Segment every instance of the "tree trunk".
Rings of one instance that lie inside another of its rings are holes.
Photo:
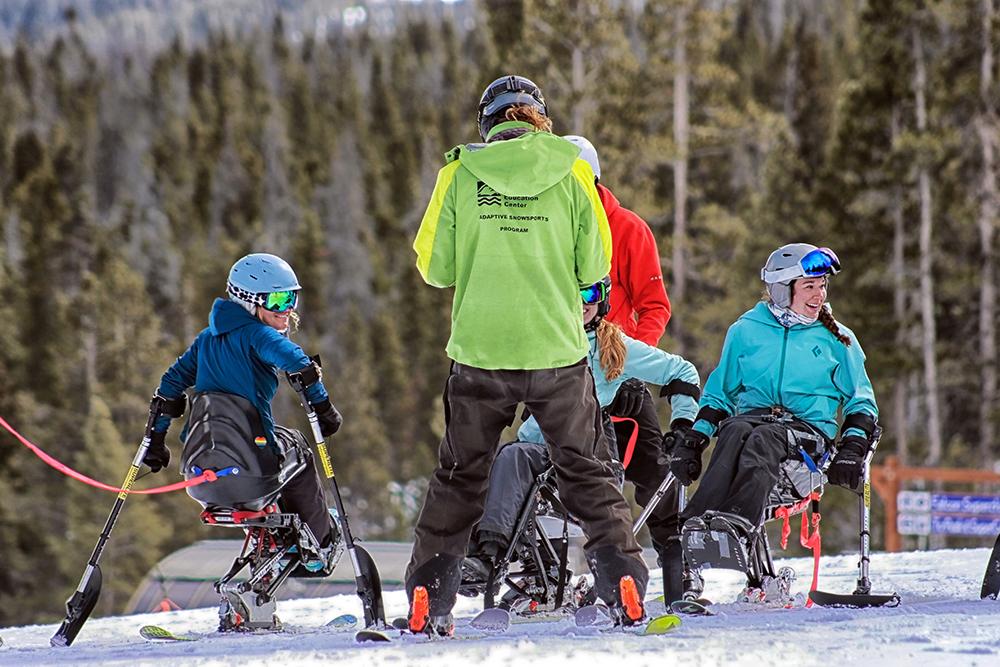
[[[919,298],[922,326],[922,354],[924,369],[924,380],[926,393],[928,448],[927,464],[933,466],[940,462],[943,451],[936,357],[936,328],[934,306],[934,289],[932,269],[932,236],[933,226],[930,176],[926,156],[921,156],[918,162],[918,191],[920,207],[919,246]],[[916,105],[917,129],[922,137],[927,130],[926,87],[927,82],[925,56],[919,26],[913,28],[913,43],[915,67],[914,88]]]
[[[907,349],[910,342],[908,333],[907,312],[907,282],[905,274],[905,255],[906,233],[903,208],[903,196],[902,187],[898,184],[893,187],[891,209],[894,226],[892,264],[891,263],[894,285],[893,313],[896,324],[896,348],[901,351]],[[907,416],[908,395],[906,379],[902,374],[894,384],[893,395],[893,428],[896,445],[896,452],[901,464],[906,465],[908,461],[909,441],[909,428]],[[893,145],[897,142],[900,132],[899,110],[897,106],[892,112],[891,130]]]
[[[1000,203],[996,174],[996,157],[998,124],[996,108],[992,94],[994,59],[992,33],[992,24],[995,15],[994,0],[982,0],[983,48],[981,62],[980,95],[982,107],[976,122],[982,153],[982,175],[978,224],[982,257],[980,299],[979,342],[981,376],[980,385],[980,425],[979,460],[983,464],[994,461],[996,430],[994,418],[997,396],[996,293],[994,238]]]
[[[571,80],[573,105],[571,117],[571,133],[578,135],[585,135],[585,114],[586,98],[585,94],[586,80],[586,74],[583,49],[579,46],[575,46],[572,51],[571,60]]]
[[[672,259],[672,284],[670,288],[671,297],[675,304],[684,304],[686,288],[686,270],[687,220],[686,216],[687,196],[687,174],[689,151],[689,98],[688,89],[690,73],[687,58],[686,36],[688,8],[682,3],[677,9],[675,15],[673,118],[673,136],[675,144],[675,157],[673,161],[674,191],[674,221]],[[677,342],[677,352],[683,355],[682,320],[675,315],[672,319],[674,338]]]

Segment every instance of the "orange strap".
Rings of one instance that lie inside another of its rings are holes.
[[[821,515],[819,511],[813,511],[811,522],[807,518],[806,509],[810,503],[815,502],[817,508],[821,495],[814,490],[808,497],[789,506],[778,507],[774,513],[775,518],[783,520],[780,545],[782,549],[786,549],[788,538],[790,534],[790,516],[797,512],[802,512],[800,532],[800,544],[805,548],[812,550],[814,560],[813,569],[813,574],[810,591],[816,591],[818,583],[818,572],[821,553],[821,533],[820,529]],[[807,608],[813,605],[812,599],[808,599],[806,603]],[[810,522],[812,531],[810,535]]]
[[[805,513],[803,513],[800,534],[800,544],[804,547],[812,550],[814,559],[813,570],[813,576],[810,589],[810,592],[817,590],[818,578],[818,574],[821,552],[821,533],[820,529],[821,515],[818,509],[818,503],[821,495],[815,491],[810,494],[810,499],[816,502],[812,516],[811,522],[812,528],[812,535],[809,534],[809,522],[807,522]],[[806,608],[813,606],[811,598],[806,601]]]
[[[635,446],[637,442],[639,427],[635,419],[626,417],[620,417],[612,416],[610,420],[614,423],[623,422],[631,422],[633,426],[633,430],[629,438],[624,456],[622,462],[623,468],[627,469],[633,455]]]

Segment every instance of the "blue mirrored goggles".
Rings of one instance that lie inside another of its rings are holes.
[[[802,278],[813,278],[836,274],[840,271],[841,265],[837,256],[831,249],[825,247],[813,250],[802,257],[795,265],[779,270],[769,271],[765,268],[761,270],[761,278],[768,283],[781,283]]]
[[[808,253],[801,259],[799,263],[806,277],[818,277],[830,274],[835,274],[839,272],[841,268],[839,259],[834,251],[826,247],[822,247]]]
[[[264,301],[261,305],[266,309],[272,312],[283,313],[295,309],[297,302],[297,291],[293,290],[287,290],[283,291],[271,292],[264,295]]]
[[[581,289],[580,293],[583,303],[588,305],[600,303],[608,298],[609,290],[609,286],[604,282],[598,282],[588,287]]]

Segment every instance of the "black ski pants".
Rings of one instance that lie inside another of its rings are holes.
[[[276,424],[274,433],[280,447],[285,451],[296,448],[307,463],[307,467],[286,483],[281,491],[279,503],[283,511],[297,513],[309,527],[321,546],[328,546],[337,534],[332,518],[329,512],[322,485],[310,446],[301,432]]]
[[[631,460],[625,471],[625,479],[635,485],[635,502],[645,508],[669,471],[669,466],[658,462],[661,453],[662,433],[653,397],[647,389],[644,393],[641,409],[635,420],[638,426],[638,435]],[[668,490],[646,522],[654,548],[661,557],[671,538],[677,539],[680,532],[678,512],[678,490],[681,486],[675,483]],[[614,422],[619,460],[624,462],[628,441],[635,427],[630,421]]]
[[[489,478],[483,513],[477,528],[479,539],[475,541],[469,553],[475,552],[475,542],[490,539],[496,540],[505,546],[509,545],[529,492],[537,477],[551,465],[547,445],[537,443],[516,441],[502,446],[493,463]],[[614,434],[610,419],[605,418],[603,423],[605,438],[613,442]],[[611,455],[606,451],[604,457]]]
[[[720,511],[739,515],[755,526],[761,525],[769,496],[778,481],[781,465],[797,453],[790,445],[790,434],[794,441],[796,432],[812,442],[819,441],[806,427],[784,421],[769,421],[753,415],[738,415],[725,421],[721,424],[715,449],[698,488],[682,515],[683,520],[701,515],[707,511]]]
[[[406,574],[406,587],[409,598],[417,585],[427,587],[431,604],[430,615],[450,614],[460,582],[460,566],[474,525],[481,517],[488,478],[502,430],[513,421],[519,401],[524,403],[535,417],[547,442],[561,500],[580,522],[588,538],[585,548],[599,597],[609,604],[617,604],[619,577],[631,574],[643,594],[649,575],[632,532],[630,508],[615,483],[612,472],[595,454],[605,446],[593,378],[585,360],[568,367],[536,370],[485,370],[454,362],[444,392],[446,431],[439,450],[439,457],[415,531],[415,544]]]

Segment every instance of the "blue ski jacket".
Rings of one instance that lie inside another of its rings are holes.
[[[843,345],[819,322],[787,328],[777,321],[764,302],[760,302],[736,321],[728,330],[718,367],[709,375],[699,406],[720,411],[730,416],[757,409],[779,406],[821,431],[832,440],[837,435],[837,412],[842,409],[844,416],[863,412],[877,420],[878,411],[872,386],[865,369],[865,355],[854,333],[838,323],[841,331],[852,340],[850,346]],[[711,438],[718,424],[700,417],[693,427]],[[848,428],[843,435],[866,436],[861,429]]]
[[[274,421],[271,411],[271,402],[277,390],[279,378],[278,371],[299,371],[310,365],[311,361],[302,348],[288,339],[286,335],[263,323],[238,304],[224,299],[216,299],[209,316],[209,326],[201,331],[189,347],[162,376],[157,393],[168,399],[178,398],[191,386],[197,392],[221,392],[242,396],[257,408],[270,446],[276,446],[274,438]],[[316,403],[328,398],[328,392],[319,380],[306,389],[306,396],[310,403]],[[166,432],[171,418],[163,416],[157,422],[153,430]],[[183,442],[187,429],[186,425],[180,437]]]
[[[626,356],[622,373],[612,381],[607,378],[600,363],[599,350],[595,332],[588,332],[589,345],[588,362],[594,377],[596,391],[599,404],[603,407],[610,405],[621,385],[630,378],[636,378],[657,385],[665,385],[676,379],[695,385],[700,385],[700,379],[695,365],[678,355],[669,353],[622,334],[626,349]],[[671,399],[671,421],[678,419],[695,420],[698,403],[693,397],[676,393]],[[545,440],[535,419],[532,415],[519,428],[517,436],[519,441],[544,444]]]

